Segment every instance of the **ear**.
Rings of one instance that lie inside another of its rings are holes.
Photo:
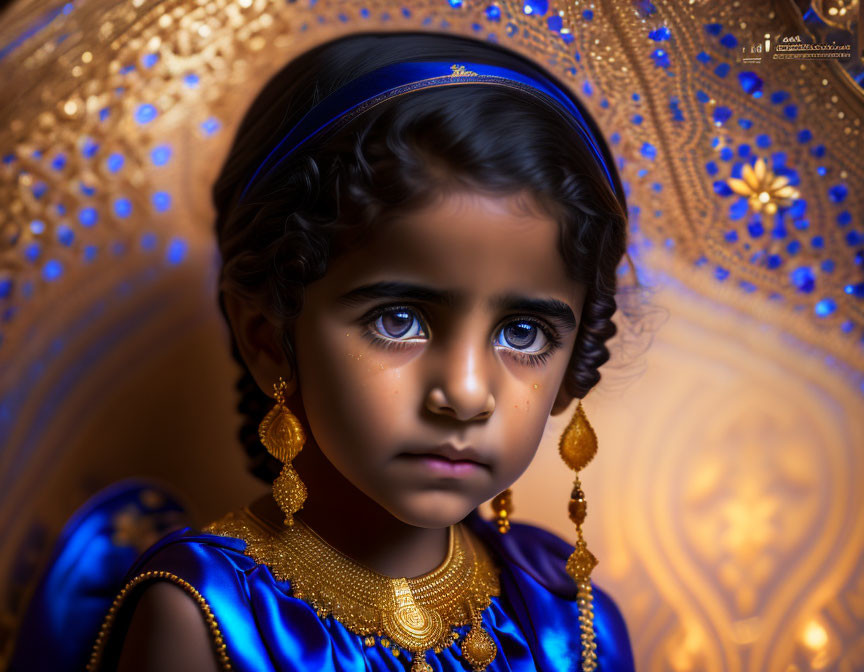
[[[562,382],[561,386],[560,386],[551,410],[551,415],[558,415],[567,410],[574,398],[573,396],[566,391],[564,382]]]
[[[261,390],[269,396],[273,397],[273,386],[281,375],[288,384],[285,397],[291,396],[296,390],[297,382],[293,364],[286,356],[279,341],[278,329],[256,305],[233,294],[225,291],[223,298],[226,313],[239,351],[251,374]]]

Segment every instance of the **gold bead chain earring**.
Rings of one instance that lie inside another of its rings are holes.
[[[509,487],[496,496],[491,502],[491,506],[495,514],[499,533],[504,534],[510,530],[510,522],[509,517],[513,510],[512,503],[512,493]]]
[[[259,438],[270,454],[284,463],[282,470],[273,483],[273,496],[280,508],[285,514],[285,524],[291,527],[294,523],[293,516],[302,506],[307,496],[306,487],[291,463],[303,447],[305,440],[305,434],[302,426],[297,418],[285,405],[285,395],[287,384],[280,375],[278,382],[274,384],[274,394],[277,403],[268,413],[259,425]]]
[[[577,540],[574,551],[568,559],[565,569],[578,585],[577,599],[580,610],[580,624],[582,651],[582,672],[593,672],[597,667],[596,646],[594,628],[593,598],[590,577],[591,572],[598,562],[594,555],[588,550],[581,528],[587,514],[587,506],[578,473],[583,468],[593,459],[597,451],[597,437],[588,420],[580,400],[573,416],[559,440],[559,452],[565,463],[577,473],[569,504],[569,517],[576,524]]]

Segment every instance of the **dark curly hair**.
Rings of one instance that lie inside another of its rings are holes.
[[[217,211],[216,230],[221,258],[219,305],[225,319],[224,292],[231,292],[261,307],[279,330],[284,351],[291,362],[293,354],[289,324],[301,311],[304,286],[325,275],[329,260],[362,238],[365,228],[421,206],[437,195],[457,187],[501,195],[526,190],[560,225],[559,248],[572,278],[588,287],[573,353],[565,379],[566,391],[580,399],[601,380],[599,369],[611,356],[606,342],[616,333],[616,270],[627,249],[627,210],[613,158],[586,111],[586,116],[613,175],[618,198],[572,125],[555,109],[519,90],[479,85],[428,89],[392,99],[365,113],[339,131],[307,144],[277,170],[257,179],[242,200],[238,197],[252,174],[275,144],[311,106],[352,78],[392,62],[430,60],[481,62],[550,77],[521,56],[495,45],[449,35],[422,33],[365,33],[328,42],[297,57],[269,81],[246,114],[212,193]],[[243,361],[232,334],[232,354],[243,371],[236,385],[240,395],[239,410],[244,420],[238,436],[251,460],[250,472],[270,483],[281,466],[258,441],[257,428],[273,401],[259,389]]]

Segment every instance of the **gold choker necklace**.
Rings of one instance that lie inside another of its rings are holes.
[[[205,526],[203,532],[242,539],[246,542],[245,554],[268,567],[277,580],[290,582],[292,595],[312,605],[321,619],[330,614],[349,630],[365,637],[365,644],[372,647],[377,641],[398,656],[401,648],[412,654],[411,672],[431,672],[432,668],[425,660],[428,650],[438,653],[455,643],[458,637],[453,628],[471,623],[471,628],[460,643],[462,656],[476,672],[482,672],[495,657],[497,650],[494,642],[482,626],[482,612],[490,604],[491,596],[499,594],[498,570],[482,545],[462,523],[450,527],[448,553],[442,564],[427,574],[412,578],[392,578],[373,571],[334,548],[298,518],[292,527],[277,528],[245,507]]]

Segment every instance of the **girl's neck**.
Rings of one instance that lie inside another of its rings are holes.
[[[429,572],[441,565],[447,554],[448,528],[423,528],[409,525],[396,518],[360,491],[329,462],[314,443],[309,442],[294,461],[294,465],[307,488],[308,495],[302,509],[295,516],[303,521],[331,545],[356,561],[378,573],[393,577],[415,577]],[[249,505],[255,514],[279,527],[283,527],[284,515],[269,492]]]

